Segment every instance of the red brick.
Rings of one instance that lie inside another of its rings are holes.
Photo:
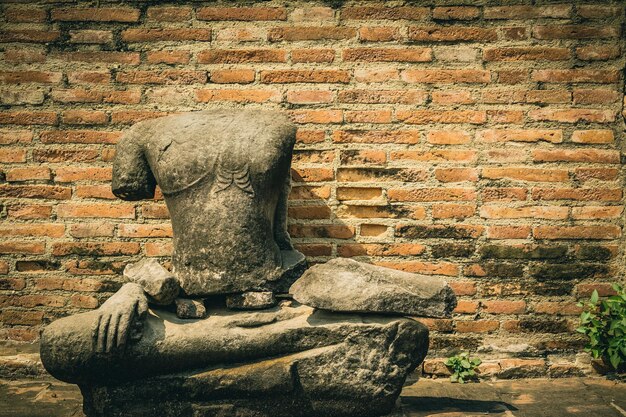
[[[333,40],[345,40],[353,38],[356,36],[356,29],[352,27],[322,26],[310,26],[304,27],[291,26],[285,27],[271,28],[268,33],[268,39],[270,42],[291,41]]]
[[[321,63],[329,63],[334,61],[335,57],[335,49],[316,49],[308,48],[306,49],[295,49],[291,51],[291,59],[293,63],[310,63],[314,62]]]
[[[381,130],[342,130],[340,131],[334,131],[332,137],[334,143],[366,143],[379,144],[386,143],[409,144],[415,144],[420,142],[420,135],[418,131],[406,130],[395,130],[391,131]]]
[[[552,61],[561,60],[566,60],[570,59],[570,54],[569,49],[565,48],[535,47],[508,47],[506,48],[489,48],[484,50],[483,56],[486,61],[521,61],[548,60]]]
[[[354,48],[344,49],[342,55],[344,61],[383,62],[425,62],[432,61],[432,51],[430,48],[416,47],[410,48]]]
[[[592,226],[537,226],[533,228],[533,234],[536,239],[585,239],[589,240],[596,239],[615,239],[621,237],[621,229],[619,226],[611,225],[594,225]]]
[[[26,162],[26,150],[19,148],[0,148],[0,163],[22,163]]]
[[[147,63],[154,64],[164,63],[167,64],[185,64],[189,63],[190,57],[190,51],[174,50],[166,50],[164,51],[158,51],[148,52],[146,56]]]
[[[337,250],[338,255],[342,257],[367,256],[414,256],[423,254],[425,250],[424,246],[420,244],[412,243],[377,244],[368,244],[352,243],[338,245]]]
[[[343,90],[338,93],[338,102],[348,103],[389,104],[424,104],[428,95],[426,91],[416,90],[384,90],[360,89],[358,90]]]
[[[414,201],[418,202],[431,201],[471,201],[475,200],[476,194],[473,189],[449,188],[410,188],[408,189],[392,189],[388,190],[388,198],[393,201]]]
[[[25,220],[29,219],[46,219],[51,217],[52,211],[52,207],[48,205],[8,205],[7,208],[7,213],[8,217],[12,218]]]
[[[476,169],[472,168],[435,168],[435,177],[438,181],[445,182],[458,182],[469,181],[473,182],[478,181],[478,174]]]
[[[486,120],[486,114],[484,111],[464,110],[449,110],[445,111],[435,110],[397,110],[396,115],[397,119],[409,124],[428,124],[433,123],[456,124],[470,123],[471,124],[483,124]]]
[[[568,207],[548,206],[532,206],[514,207],[490,205],[483,205],[480,210],[480,216],[484,218],[493,219],[508,219],[529,218],[559,220],[563,220],[567,219],[569,210]]]
[[[570,17],[572,6],[568,4],[558,4],[554,5],[536,5],[538,6],[525,5],[485,7],[484,12],[484,17],[487,19],[523,19],[546,18],[566,18]]]
[[[575,302],[559,302],[541,301],[543,302],[536,303],[534,307],[534,313],[539,314],[561,315],[565,315],[578,316],[582,312],[581,308],[577,306]]]
[[[334,178],[334,173],[332,169],[328,168],[304,168],[292,167],[292,178],[297,182],[312,182],[329,181]]]
[[[198,20],[227,21],[262,21],[283,20],[287,20],[287,11],[285,8],[275,7],[234,7],[230,8],[224,7],[204,7],[196,10],[196,16]]]
[[[147,42],[170,41],[176,42],[185,41],[211,41],[211,29],[197,28],[159,28],[157,29],[128,29],[122,32],[121,35],[122,40],[128,42]]]
[[[526,239],[530,237],[531,231],[531,227],[526,225],[519,225],[515,226],[490,226],[487,231],[487,238],[492,239]]]
[[[615,121],[615,112],[611,110],[581,109],[540,109],[536,110],[531,110],[528,114],[531,119],[539,121],[552,121],[570,123],[589,122],[602,123],[606,123]]]
[[[153,20],[163,22],[185,22],[191,19],[192,7],[149,7],[147,10],[147,20]]]
[[[210,72],[210,79],[212,83],[242,83],[242,84],[254,82],[255,78],[255,71],[252,69],[227,69],[225,70],[214,70]]]
[[[467,132],[461,131],[457,131],[439,130],[437,131],[429,131],[427,134],[427,140],[429,143],[443,145],[450,145],[465,144],[471,142],[471,136]]]
[[[614,142],[614,136],[613,131],[609,130],[603,130],[598,129],[594,130],[577,130],[572,133],[571,141],[575,143],[596,144],[609,144]]]
[[[70,143],[93,144],[113,144],[118,142],[121,136],[121,132],[88,131],[84,130],[62,131],[59,130],[55,131],[45,131],[40,134],[40,140],[44,143]]]
[[[77,167],[67,166],[65,167],[60,167],[55,169],[55,182],[92,181],[110,181],[112,177],[112,167]]]
[[[390,151],[390,160],[403,160],[435,162],[446,162],[450,161],[461,162],[470,162],[476,159],[476,152],[472,150],[453,150],[446,149],[442,150],[434,150],[418,151],[414,150],[400,151]]]
[[[303,130],[299,129],[296,133],[296,143],[305,143],[307,144],[324,142],[326,134],[324,131],[312,130]]]
[[[377,83],[391,81],[399,79],[399,71],[396,69],[383,68],[379,69],[366,69],[358,68],[354,70],[354,77],[356,81],[360,82],[373,83]]]
[[[28,143],[32,142],[33,136],[33,132],[26,130],[0,130],[0,145],[6,145],[22,143]]]
[[[590,61],[603,60],[608,60],[617,58],[620,54],[620,50],[619,46],[615,45],[599,45],[595,44],[592,46],[582,46],[576,48],[576,55],[579,59],[584,60]]]
[[[185,70],[161,70],[159,71],[124,71],[116,73],[116,80],[121,83],[140,84],[204,84],[207,80],[207,74],[205,71]]]
[[[623,207],[619,206],[587,206],[583,207],[572,207],[572,219],[609,219],[620,218],[623,212]]]
[[[575,175],[577,180],[582,181],[596,180],[603,181],[612,181],[616,179],[620,171],[616,168],[575,168]]]
[[[11,72],[4,71],[0,73],[0,82],[11,84],[34,83],[60,83],[63,74],[56,72],[28,71]]]
[[[532,78],[535,81],[561,83],[616,83],[619,79],[619,71],[615,70],[578,69],[570,69],[568,70],[537,70],[533,71]]]
[[[342,150],[340,154],[340,161],[342,165],[353,165],[372,164],[376,164],[383,165],[386,161],[386,152],[378,150],[362,149],[364,150]],[[328,162],[332,162],[332,160]]]
[[[474,216],[476,209],[476,205],[452,204],[436,204],[432,206],[432,215],[433,219],[451,219],[449,218],[460,220],[470,217]]]
[[[484,167],[481,172],[481,177],[488,179],[501,179],[505,178],[522,181],[551,182],[561,182],[568,181],[569,177],[567,170],[557,169],[525,168],[510,167],[502,168],[498,168]]]
[[[25,224],[13,223],[6,223],[0,226],[0,236],[6,237],[9,236],[24,236],[28,237],[37,236],[58,238],[63,236],[65,231],[65,227],[63,224],[45,223],[29,223]]]
[[[476,313],[478,309],[479,303],[478,301],[468,300],[457,300],[457,305],[453,312],[453,313],[458,314],[469,314]]]
[[[376,262],[375,265],[381,266],[385,267],[413,273],[432,275],[439,275],[454,276],[458,274],[458,266],[454,264],[445,262],[439,263],[435,263],[415,261],[406,261],[402,262]]]
[[[532,198],[535,200],[563,200],[586,201],[620,201],[622,198],[622,189],[590,188],[534,188],[532,191]]]
[[[359,34],[359,40],[363,42],[387,42],[397,40],[401,40],[403,36],[401,34],[399,29],[394,27],[361,27],[358,32]]]
[[[493,41],[497,39],[497,30],[492,28],[469,27],[451,26],[447,27],[439,26],[427,26],[425,27],[408,27],[408,39],[411,41],[472,41]]]
[[[244,90],[238,89],[202,89],[196,91],[196,100],[199,102],[211,102],[220,101],[246,103],[279,102],[282,98],[280,91],[276,90],[254,89],[255,90],[249,89]]]
[[[141,121],[165,116],[169,113],[157,111],[126,110],[125,111],[115,111],[111,113],[111,123],[122,124],[132,124]]]
[[[75,187],[75,196],[82,199],[89,198],[104,199],[111,200],[115,200],[117,197],[113,195],[110,184],[102,185],[81,185],[77,184]]]
[[[46,54],[45,49],[36,49],[14,48],[6,47],[4,53],[4,58],[6,62],[21,63],[42,63],[46,61]]]
[[[57,125],[57,115],[55,112],[43,111],[13,111],[11,112],[0,112],[0,124],[30,125]]]
[[[455,328],[458,333],[487,333],[492,332],[498,330],[500,323],[499,321],[491,320],[478,320],[474,321],[455,321]]]
[[[137,238],[149,238],[147,237],[155,238],[172,237],[172,229],[170,224],[120,224],[118,227],[118,236],[122,237]]]
[[[111,223],[99,222],[97,223],[84,223],[72,224],[70,230],[70,234],[74,237],[78,238],[93,237],[112,237],[115,226]]]
[[[139,9],[129,8],[54,8],[51,12],[51,19],[57,21],[81,21],[104,22],[123,22],[130,23],[139,21],[140,13]]]
[[[288,212],[289,218],[294,219],[326,219],[330,220],[331,214],[330,208],[324,205],[320,206],[289,206]]]
[[[296,244],[294,247],[308,257],[329,256],[332,254],[332,246],[327,244]]]
[[[330,196],[330,187],[326,186],[319,186],[301,185],[292,187],[289,197],[290,200],[327,200]]]
[[[618,27],[606,25],[602,26],[570,25],[556,25],[542,26],[541,25],[533,27],[533,36],[538,39],[583,39],[606,38],[614,38],[618,37],[620,32]]]
[[[499,300],[491,300],[487,301],[482,301],[481,303],[482,311],[491,314],[521,314],[525,313],[526,309],[526,302],[522,300],[517,301]]]
[[[362,224],[359,230],[360,236],[370,236],[368,237],[380,236],[388,232],[388,226],[375,224]]]
[[[80,84],[84,83],[93,84],[106,84],[110,82],[111,78],[110,72],[106,71],[80,71],[76,72],[67,72],[69,83],[73,83]]]
[[[382,198],[382,188],[350,187],[338,187],[336,193],[336,198],[341,201],[344,200],[371,200],[378,199]]]
[[[354,236],[355,230],[353,226],[341,225],[299,225],[293,224],[289,226],[289,232],[292,237],[326,238],[337,239],[348,239]]]
[[[140,246],[139,243],[129,242],[57,242],[52,245],[52,255],[57,256],[77,255],[86,256],[110,256],[133,255],[138,254],[140,250]]]
[[[271,49],[232,49],[228,50],[224,49],[214,49],[199,52],[197,58],[199,63],[204,64],[227,63],[251,63],[274,62],[287,62],[287,54],[285,50]]]
[[[40,254],[44,253],[45,249],[45,243],[39,242],[15,241],[4,241],[0,243],[0,254]]]
[[[85,204],[65,203],[57,206],[57,216],[64,218],[134,218],[135,214],[135,209],[133,205],[125,204],[115,204],[93,203]]]
[[[4,9],[4,16],[7,22],[16,23],[36,23],[45,22],[47,18],[47,11],[41,8],[12,6],[9,6]]]
[[[465,104],[472,104],[476,101],[472,98],[472,94],[470,91],[460,90],[455,90],[451,91],[433,91],[431,94],[432,104],[444,105]]]
[[[46,43],[56,41],[60,36],[60,31],[49,31],[29,29],[24,29],[22,30],[6,30],[0,31],[0,42],[5,43],[13,42],[28,43]]]
[[[612,288],[612,284],[608,283],[595,282],[595,283],[578,284],[576,287],[576,292],[579,297],[589,297],[595,289],[601,297],[616,295],[616,291]]]
[[[290,17],[292,21],[300,22],[303,21],[314,21],[316,22],[322,20],[334,20],[335,16],[335,10],[331,7],[325,7],[320,6],[316,7],[300,7],[296,8],[290,13]]]
[[[607,18],[621,16],[623,13],[623,8],[617,5],[587,4],[576,5],[577,14],[582,17],[591,19],[600,18]]]
[[[534,129],[529,129],[525,130],[517,129],[511,129],[501,130],[491,129],[489,130],[484,130],[479,133],[478,138],[483,141],[488,143],[495,142],[506,142],[510,141],[517,142],[535,142],[544,141],[552,143],[561,143],[563,140],[562,130]]]
[[[0,322],[11,325],[41,325],[44,317],[44,312],[40,311],[34,311],[14,310],[4,309],[0,314]]]
[[[62,122],[66,124],[92,125],[96,125],[105,124],[108,122],[108,116],[105,112],[101,111],[83,110],[69,110],[62,113]]]
[[[294,122],[299,124],[310,123],[322,124],[333,123],[341,123],[343,120],[343,114],[341,110],[296,110],[290,112],[291,117]]]
[[[535,162],[579,162],[602,163],[620,164],[620,155],[619,151],[599,149],[571,149],[549,150],[541,150],[537,149],[532,152],[532,157]]]
[[[433,19],[440,20],[470,20],[477,19],[480,15],[480,10],[478,7],[468,6],[449,6],[445,7],[433,7]]]
[[[409,69],[402,72],[402,80],[406,82],[415,83],[451,84],[466,83],[489,83],[491,77],[490,72],[486,70],[464,69],[449,70],[445,69],[413,70]]]
[[[344,119],[346,123],[390,123],[392,119],[392,115],[391,110],[364,110],[360,111],[346,110],[344,113]]]
[[[6,171],[6,180],[10,182],[14,182],[34,180],[51,180],[51,173],[49,167],[21,167],[19,168],[14,168]]]
[[[428,17],[429,13],[429,8],[425,7],[413,7],[409,6],[403,7],[394,7],[373,6],[369,7],[344,7],[341,11],[341,19],[352,20],[422,20]]]
[[[576,89],[573,93],[573,104],[605,104],[620,102],[624,97],[623,93],[614,90],[600,89]]]

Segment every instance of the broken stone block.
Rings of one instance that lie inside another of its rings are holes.
[[[276,300],[272,292],[266,291],[264,292],[246,292],[239,294],[228,295],[226,299],[226,304],[228,308],[238,310],[255,310],[269,308],[276,305]]]
[[[290,288],[290,292],[296,301],[317,308],[341,312],[394,313],[404,315],[432,317],[448,317],[456,305],[456,296],[445,280],[437,277],[404,272],[359,262],[349,259],[338,258],[323,264],[316,265],[307,270]]]
[[[162,266],[154,259],[146,258],[136,263],[127,265],[124,270],[124,276],[131,281],[140,285],[149,297],[149,301],[156,304],[165,305],[171,304],[178,295],[180,289],[178,281],[175,276]]]
[[[206,309],[202,300],[199,300],[180,298],[175,299],[176,310],[176,314],[178,318],[185,319],[195,319],[204,318],[206,315]]]

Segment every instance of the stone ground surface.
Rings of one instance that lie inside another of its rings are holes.
[[[469,417],[473,416],[522,417],[559,417],[564,416],[613,417],[626,417],[626,384],[607,380],[603,378],[570,378],[566,379],[528,379],[474,383],[462,385],[450,383],[446,380],[421,380],[405,387],[402,394],[403,411],[406,417]],[[56,381],[48,377],[10,380],[6,379],[0,381],[0,417],[82,417],[80,392],[76,387]]]

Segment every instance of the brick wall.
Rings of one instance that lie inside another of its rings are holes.
[[[290,209],[290,231],[297,245],[314,263],[342,255],[412,272],[447,276],[461,299],[451,320],[426,320],[432,329],[431,358],[444,357],[461,348],[490,359],[483,372],[512,376],[520,367],[538,375],[570,373],[584,341],[573,332],[577,319],[576,301],[596,288],[605,296],[622,270],[623,193],[620,155],[623,139],[623,3],[551,2],[534,6],[527,1],[486,2],[486,6],[463,0],[442,2],[334,3],[284,2],[214,3],[107,2],[78,4],[46,1],[2,4],[0,82],[0,206],[0,339],[36,340],[41,326],[58,317],[96,307],[119,286],[122,266],[144,256],[166,259],[171,249],[171,229],[163,199],[133,203],[116,200],[110,192],[111,162],[119,136],[133,122],[174,112],[221,107],[275,108],[288,112],[299,126]],[[440,372],[437,360],[429,361],[427,371]]]

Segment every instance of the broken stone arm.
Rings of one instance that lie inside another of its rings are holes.
[[[285,180],[280,191],[279,198],[274,217],[274,238],[280,250],[294,250],[290,236],[287,230],[288,204],[288,199],[291,189],[291,183],[290,172],[287,172]]]
[[[157,183],[146,158],[143,145],[133,134],[128,134],[117,144],[116,153],[116,157],[113,164],[112,191],[114,195],[124,200],[133,201],[154,197],[155,190]]]

